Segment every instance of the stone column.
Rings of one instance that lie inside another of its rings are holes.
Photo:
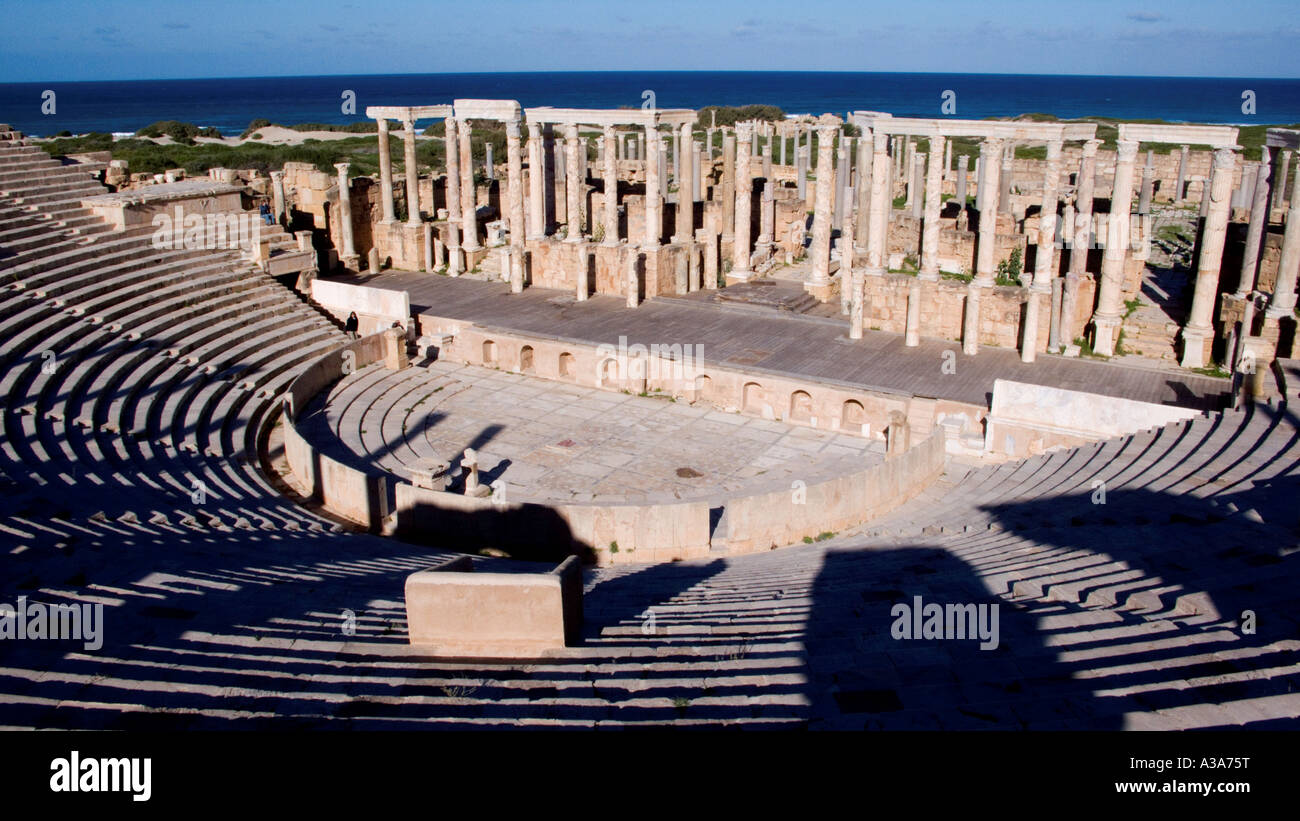
[[[590,248],[586,242],[576,245],[577,264],[575,274],[575,299],[580,302],[588,300],[589,292],[589,264]]]
[[[1268,319],[1277,319],[1292,316],[1296,303],[1297,276],[1300,272],[1300,171],[1295,176],[1290,198],[1290,203],[1285,222],[1285,229],[1275,288],[1265,315]]]
[[[1075,202],[1076,209],[1073,248],[1071,253],[1069,273],[1079,275],[1086,273],[1088,251],[1093,241],[1093,217],[1092,213],[1096,170],[1096,153],[1101,141],[1089,139],[1083,146],[1080,168],[1077,179]]]
[[[678,184],[675,235],[673,239],[675,243],[693,243],[694,233],[694,193],[695,187],[692,161],[688,159],[680,163],[678,169]],[[683,124],[680,129],[678,144],[689,149],[693,143],[691,124]]]
[[[1285,205],[1289,189],[1287,188],[1288,174],[1292,151],[1284,149],[1281,153],[1281,157],[1277,165],[1275,174],[1276,180],[1273,188],[1276,207],[1281,208]]]
[[[639,304],[639,290],[638,261],[639,255],[634,247],[627,248],[624,277],[624,285],[626,297],[626,305],[630,308],[636,308]]]
[[[783,133],[780,137],[779,163],[782,167],[786,166],[786,137]]]
[[[495,180],[494,171],[493,145],[490,141],[485,143],[485,178],[490,181]]]
[[[381,187],[382,222],[389,223],[396,222],[394,203],[391,156],[389,142],[389,122],[387,118],[381,117],[376,119],[378,127],[378,149]]]
[[[737,123],[735,131],[736,135],[735,164],[735,194],[732,266],[731,276],[746,280],[750,273],[751,198],[752,190],[751,170],[753,129],[752,123]]]
[[[1227,226],[1230,217],[1231,199],[1236,153],[1230,148],[1215,149],[1209,194],[1210,204],[1203,231],[1192,304],[1183,331],[1183,367],[1205,367],[1207,363],[1207,350],[1213,335],[1212,319],[1217,293]]]
[[[924,213],[923,208],[924,199],[923,192],[923,181],[925,177],[925,167],[928,153],[918,151],[913,154],[913,163],[910,173],[908,186],[910,191],[915,190],[915,196],[909,196],[911,215],[915,218],[920,219]]]
[[[510,259],[510,281],[512,293],[519,293],[523,290],[524,280],[524,245],[525,237],[522,168],[521,124],[519,120],[508,120],[506,124],[507,160],[507,181],[509,189],[509,223],[511,254]]]
[[[1259,256],[1265,230],[1269,221],[1270,165],[1270,149],[1266,146],[1261,148],[1262,156],[1255,179],[1247,237],[1245,242],[1238,286],[1235,295],[1243,298],[1255,288]]]
[[[1002,139],[986,139],[981,144],[981,164],[983,175],[979,182],[979,191],[984,194],[984,205],[979,214],[979,231],[975,281],[982,286],[992,286],[995,280],[997,219],[999,196],[999,178],[1000,158],[1003,148]]]
[[[582,191],[583,181],[579,172],[579,150],[580,144],[577,124],[570,124],[566,127],[565,142],[565,163],[566,173],[565,180],[567,229],[566,242],[579,242],[583,240],[584,229],[582,217]]]
[[[613,127],[606,125],[603,130],[604,160],[603,168],[604,186],[604,239],[602,245],[619,245],[618,216],[618,188],[615,132]]]
[[[460,185],[458,123],[454,118],[448,117],[445,121],[444,153],[447,173],[445,190],[446,204],[448,214],[447,231],[448,274],[456,277],[463,269],[460,251],[461,245],[459,237],[460,217]]]
[[[959,206],[958,215],[959,228],[963,220],[962,215],[966,213],[969,166],[969,155],[963,155],[958,156],[955,189],[955,199]]]
[[[836,154],[836,182],[834,200],[835,204],[834,209],[835,220],[831,229],[842,228],[844,220],[851,205],[848,201],[848,192],[851,162],[848,145],[848,139],[840,134],[840,146]]]
[[[706,187],[704,179],[705,161],[704,149],[701,142],[692,140],[692,178],[694,182],[693,202],[703,202],[706,194]]]
[[[1189,154],[1189,145],[1181,145],[1180,150],[1179,161],[1176,181],[1176,185],[1173,198],[1174,202],[1181,202],[1185,197],[1185,192]]]
[[[817,128],[818,144],[818,154],[812,244],[812,271],[810,285],[824,285],[829,282],[829,273],[831,226],[835,177],[832,166],[833,142],[837,128],[836,124],[819,124]]]
[[[1148,150],[1145,163],[1142,170],[1139,193],[1138,214],[1143,215],[1150,214],[1154,185],[1153,151]]]
[[[286,214],[286,202],[283,181],[283,171],[271,171],[270,175],[272,186],[273,214],[278,223],[282,223]]]
[[[477,235],[477,210],[476,193],[473,179],[471,141],[471,123],[467,120],[461,120],[459,124],[459,140],[461,187],[461,211],[462,247],[469,252],[481,248]]]
[[[1095,337],[1093,345],[1094,352],[1106,356],[1113,355],[1122,318],[1123,307],[1121,290],[1128,251],[1135,162],[1139,143],[1132,140],[1119,140],[1117,144],[1117,158],[1110,212],[1107,221],[1107,237],[1098,289],[1097,308],[1093,317]]]
[[[775,211],[774,184],[772,180],[764,179],[762,186],[760,205],[760,230],[756,245],[766,255],[770,253],[774,238]]]
[[[403,122],[404,156],[406,189],[408,213],[407,225],[418,226],[421,221],[420,216],[418,188],[418,170],[416,158],[416,137],[413,119],[408,119]]]
[[[682,165],[681,158],[682,144],[679,132],[675,131],[672,134],[672,179],[677,185],[679,192],[681,189],[681,181]]]
[[[1026,301],[1026,307],[1025,316],[1022,328],[1021,351],[1021,361],[1025,363],[1033,363],[1036,357],[1040,308],[1043,294],[1039,287],[1029,287],[1024,290]]]
[[[942,208],[942,180],[944,168],[941,158],[950,145],[943,136],[936,135],[930,137],[930,148],[925,190],[924,219],[922,231],[920,277],[929,280],[938,280],[940,275],[938,258],[939,246],[940,216]]]
[[[951,178],[952,164],[952,142],[946,142],[944,146],[944,151],[943,170],[942,175],[945,180]]]
[[[963,332],[962,336],[963,354],[971,356],[976,355],[979,347],[978,337],[980,313],[980,295],[981,287],[977,281],[972,281],[967,288],[963,321]],[[991,159],[986,157],[985,166],[999,162],[995,154]]]
[[[659,245],[662,227],[660,168],[660,152],[661,147],[658,132],[653,126],[646,126],[645,145],[646,186],[645,205],[645,228],[644,243],[648,250]]]
[[[1060,349],[1062,342],[1061,314],[1063,302],[1064,280],[1058,276],[1051,280],[1051,312],[1049,322],[1049,337],[1048,346],[1050,351],[1054,352]]]
[[[857,223],[855,227],[855,238],[861,248],[865,248],[870,232],[871,188],[874,140],[871,130],[864,128],[857,142],[857,177],[855,191],[855,203]]]
[[[1058,140],[1047,143],[1046,151],[1046,165],[1039,222],[1038,244],[1036,249],[1035,270],[1029,282],[1043,291],[1047,291],[1050,280],[1055,276],[1056,250],[1057,212],[1061,166],[1062,142]]]
[[[767,141],[761,148],[760,156],[761,158],[762,177],[768,180],[772,179],[772,149],[771,142]]]
[[[860,339],[862,335],[863,319],[863,281],[860,266],[855,265],[854,252],[854,221],[849,214],[844,223],[844,232],[841,237],[839,278],[841,295],[841,310],[850,315],[850,339]]]
[[[723,171],[720,189],[720,194],[722,208],[722,224],[721,237],[724,245],[734,241],[736,181],[736,138],[734,133],[723,132]]]
[[[1001,160],[1000,186],[997,211],[1006,214],[1012,213],[1011,202],[1013,183],[1015,145],[1013,141],[1004,147]]]
[[[873,140],[873,151],[869,227],[869,235],[867,239],[867,261],[865,272],[866,276],[883,276],[886,271],[886,246],[892,196],[890,189],[889,170],[891,166],[891,157],[887,154],[890,140],[887,134],[876,131]]]
[[[905,330],[905,347],[915,347],[919,345],[919,333],[921,290],[921,284],[918,278],[909,284]]]
[[[348,177],[349,163],[336,163],[335,167],[338,173],[338,180],[337,184],[339,199],[338,217],[342,244],[340,259],[347,268],[351,261],[351,267],[354,271],[359,265],[359,259],[354,246],[350,185]]]
[[[528,122],[529,135],[528,148],[529,176],[529,202],[530,228],[529,239],[540,239],[544,237],[546,229],[544,183],[545,179],[542,136],[540,123]]]
[[[797,171],[796,175],[797,193],[798,198],[801,203],[806,203],[807,197],[807,176],[808,164],[807,149],[804,147],[795,147]]]
[[[981,155],[976,157],[975,177],[977,189],[975,196],[975,209],[977,213],[982,214],[984,210],[985,194],[985,189],[983,184],[984,174],[984,152],[981,148]]]
[[[705,211],[705,238],[703,288],[707,290],[717,289],[719,265],[719,238],[718,233],[716,211]]]

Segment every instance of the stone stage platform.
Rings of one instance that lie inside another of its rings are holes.
[[[632,310],[621,297],[596,295],[579,304],[568,291],[533,288],[511,295],[508,284],[414,272],[389,272],[372,276],[332,277],[338,281],[409,292],[412,313],[454,318],[484,326],[547,338],[616,345],[624,335],[628,344],[701,345],[705,362],[879,392],[926,397],[987,407],[995,378],[1204,410],[1222,408],[1227,397],[1229,381],[1168,367],[1150,367],[1041,354],[1034,363],[1022,363],[1016,349],[982,347],[976,356],[964,356],[958,341],[922,338],[918,347],[906,348],[902,334],[866,330],[862,340],[848,340],[848,321],[744,305],[719,304],[692,298],[653,298]],[[945,373],[944,362],[954,361],[956,373]]]

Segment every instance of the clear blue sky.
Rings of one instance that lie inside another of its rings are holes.
[[[882,3],[853,0],[563,0],[458,0],[358,0],[185,2],[181,0],[0,0],[0,82],[192,77],[560,70],[842,70],[1261,77],[1300,78],[1300,24],[1295,0],[892,0]]]

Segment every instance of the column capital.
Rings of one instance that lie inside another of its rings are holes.
[[[385,117],[374,118],[377,124],[378,131],[386,134],[389,130],[389,120]]]
[[[824,140],[833,140],[839,130],[839,123],[819,122],[816,126],[819,141]]]
[[[403,130],[409,134],[414,134],[415,124],[415,120],[411,118],[403,119]]]
[[[284,171],[272,171],[268,174],[273,181],[278,181],[282,179],[284,175]]]
[[[1237,153],[1233,148],[1228,148],[1224,147],[1215,149],[1213,163],[1215,169],[1227,169],[1233,167],[1236,161]]]
[[[615,130],[613,125],[605,125],[602,132],[605,139],[610,140],[615,138]]]
[[[521,122],[517,119],[510,119],[505,122],[505,127],[507,138],[519,139],[521,136]]]
[[[873,136],[873,152],[879,154],[887,153],[890,142],[890,135],[882,131],[876,131]]]
[[[472,127],[470,122],[467,118],[458,122],[458,131],[461,136],[468,137],[470,136]]]
[[[577,140],[579,136],[579,126],[575,123],[571,123],[566,126],[565,135],[567,140]]]
[[[340,177],[346,178],[351,164],[347,162],[342,162],[334,164],[334,165]]]
[[[541,123],[533,121],[527,121],[527,127],[530,140],[535,139],[541,139]]]
[[[1084,141],[1082,148],[1082,156],[1085,158],[1091,158],[1095,157],[1098,149],[1102,141],[1095,139]]]
[[[1117,161],[1124,163],[1134,163],[1139,146],[1139,141],[1133,140],[1117,140]]]
[[[1052,140],[1047,143],[1046,158],[1049,162],[1060,160],[1063,150],[1063,142],[1060,140]]]

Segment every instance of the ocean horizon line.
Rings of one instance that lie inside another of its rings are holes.
[[[1137,80],[1221,81],[1254,80],[1280,82],[1300,81],[1300,76],[1153,74],[1018,73],[1014,72],[959,72],[840,69],[570,69],[499,71],[319,73],[313,74],[241,74],[214,76],[129,77],[90,79],[53,79],[8,81],[0,82],[0,86],[37,85],[45,83],[67,83],[90,84],[248,80],[275,80],[318,79],[348,77],[373,78],[524,76],[580,75],[706,74],[729,75],[868,75],[891,76],[1011,78],[1039,78]]]

